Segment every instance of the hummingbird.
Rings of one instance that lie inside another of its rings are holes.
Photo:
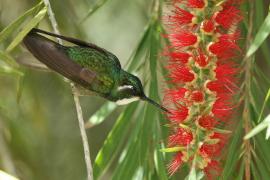
[[[74,38],[60,35],[39,29],[34,28],[24,37],[23,42],[26,47],[40,62],[44,64],[50,69],[60,74],[75,83],[77,87],[81,87],[78,89],[83,89],[90,92],[95,95],[102,97],[119,105],[124,105],[139,100],[146,101],[165,112],[169,112],[166,108],[156,102],[145,95],[141,81],[138,77],[122,69],[119,59],[112,53],[94,44],[90,43]],[[52,37],[59,38],[67,42],[74,44],[74,46],[65,46],[47,38],[46,35]]]

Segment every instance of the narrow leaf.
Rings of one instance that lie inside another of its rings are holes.
[[[246,140],[254,136],[262,131],[270,125],[270,115],[268,115],[265,119],[264,121],[259,124],[248,133],[244,138]]]
[[[248,51],[247,50],[247,55],[245,56],[249,57],[257,51],[257,50],[262,44],[266,39],[270,33],[270,12],[267,17],[265,19],[257,34],[256,34],[255,38],[250,47]]]
[[[120,115],[117,121],[109,134],[106,139],[101,149],[98,153],[96,158],[93,171],[94,177],[96,179],[104,172],[109,165],[112,159],[113,155],[115,155],[117,149],[123,141],[127,132],[129,123],[130,123],[130,118],[134,112],[138,104],[139,103],[133,103]]]
[[[4,62],[13,67],[17,67],[17,63],[16,62],[12,57],[5,53],[0,51],[0,60],[4,61]]]
[[[87,15],[83,18],[82,23],[84,21],[94,13],[105,4],[108,0],[98,0],[92,8],[90,8],[90,9],[87,13]]]
[[[116,103],[112,102],[106,102],[102,107],[91,116],[86,124],[87,127],[87,124],[96,125],[100,124],[101,123],[115,110],[117,106]]]
[[[19,179],[1,170],[0,171],[0,179],[3,180],[19,180]]]
[[[266,140],[268,140],[270,136],[270,122],[267,128],[266,135]]]
[[[160,151],[163,152],[167,152],[165,153],[172,152],[178,152],[186,149],[186,147],[182,147],[178,146],[180,147],[174,147],[161,149]]]
[[[33,28],[43,19],[47,11],[47,7],[45,7],[39,11],[40,12],[36,14],[34,18],[29,21],[24,27],[22,30],[16,37],[8,47],[6,51],[9,52],[13,50],[23,39],[31,30]]]
[[[260,115],[258,121],[259,123],[261,121],[264,110],[267,103],[270,97],[270,87],[264,100],[264,101],[261,112],[260,111]]]
[[[13,31],[18,29],[27,18],[31,16],[35,13],[37,12],[37,10],[41,8],[43,4],[43,1],[41,1],[41,2],[32,8],[27,11],[21,16],[18,18],[8,26],[0,32],[0,42],[4,40],[11,35]]]

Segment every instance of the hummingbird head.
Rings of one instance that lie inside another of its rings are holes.
[[[122,72],[120,75],[120,81],[119,85],[117,89],[118,90],[119,98],[116,102],[116,103],[120,105],[127,104],[134,101],[141,100],[146,101],[150,103],[160,109],[166,112],[170,112],[167,109],[156,102],[145,95],[142,84],[139,78],[131,74],[124,71],[122,71]]]

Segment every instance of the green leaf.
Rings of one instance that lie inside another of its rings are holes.
[[[255,37],[255,38],[250,47],[248,51],[247,50],[247,55],[245,56],[249,57],[257,51],[257,50],[262,44],[266,39],[270,33],[270,13],[267,14],[269,15],[265,18],[264,23],[263,23]]]
[[[18,66],[15,60],[10,56],[6,53],[0,51],[0,60],[2,60],[6,63],[13,67],[18,67]]]
[[[235,166],[236,168],[238,164],[238,160],[241,149],[239,148],[239,144],[241,144],[242,136],[242,122],[239,122],[239,123],[236,128],[233,136],[232,137],[231,142],[229,146],[227,157],[225,163],[224,169],[222,173],[221,179],[232,179],[229,177],[233,177],[232,175],[235,171],[234,172]]]
[[[178,152],[186,149],[186,147],[172,147],[170,148],[166,148],[159,150],[162,152],[170,153],[171,152]]]
[[[1,170],[0,171],[0,179],[5,180],[19,180],[19,179]]]
[[[270,122],[267,128],[266,135],[266,140],[268,140],[270,136]]]
[[[132,54],[128,61],[128,66],[127,71],[130,72],[135,70],[138,65],[139,64],[141,63],[143,58],[142,58],[145,54],[146,50],[149,46],[149,40],[150,26],[151,25],[147,24],[144,31],[142,36],[135,50]]]
[[[87,127],[87,124],[93,125],[97,125],[101,123],[115,110],[117,106],[116,103],[112,102],[106,102],[102,107],[91,116],[86,124]]]
[[[159,149],[163,146],[164,148],[164,144],[157,144],[154,154],[155,166],[156,170],[158,175],[161,180],[166,180],[168,179],[167,175],[167,171],[165,165],[165,157],[164,153],[157,150],[158,149]]]
[[[264,101],[261,112],[260,111],[260,115],[258,121],[259,123],[261,121],[264,110],[268,101],[270,97],[270,87],[264,100]]]
[[[43,1],[41,1],[41,2],[32,8],[27,11],[21,16],[18,18],[8,26],[0,32],[0,42],[1,42],[11,35],[13,31],[17,30],[23,23],[28,17],[33,16],[37,11],[38,10],[43,6]]]
[[[270,125],[270,115],[268,115],[264,120],[264,121],[259,124],[248,133],[244,138],[246,140],[254,136],[262,131]]]
[[[105,4],[108,0],[98,0],[92,8],[90,8],[90,9],[87,13],[87,15],[83,18],[82,23],[84,21],[94,13]]]
[[[7,47],[6,51],[9,52],[13,50],[23,39],[31,30],[33,28],[43,19],[47,11],[47,7],[46,6],[38,12],[34,17],[34,18],[29,21],[24,27],[22,30],[16,37],[8,47]]]
[[[129,136],[128,141],[126,145],[124,150],[122,150],[121,156],[120,156],[117,167],[114,172],[112,178],[113,180],[116,179],[120,179],[118,180],[125,179],[130,179],[134,174],[139,165],[139,145],[138,141],[140,140],[138,136],[143,127],[143,115],[144,117],[143,109],[141,109],[138,116],[136,117],[134,126],[133,130]]]
[[[130,118],[134,112],[138,104],[139,103],[133,103],[120,115],[117,121],[107,137],[104,143],[104,144],[98,153],[95,162],[93,172],[95,180],[96,179],[104,172],[109,165],[112,159],[112,158],[116,153],[117,149],[123,141],[127,132],[128,128],[128,126],[130,123]]]
[[[189,174],[185,179],[186,180],[199,180],[203,179],[204,175],[204,173],[200,171],[198,172],[196,172],[196,168],[194,167],[193,166]]]
[[[232,133],[232,131],[226,130],[225,129],[213,128],[214,131],[220,133],[224,134],[228,134]]]
[[[12,74],[16,75],[23,76],[23,75],[24,74],[19,71],[15,69],[10,67],[11,66],[3,65],[1,66],[0,67],[0,73],[7,74]]]

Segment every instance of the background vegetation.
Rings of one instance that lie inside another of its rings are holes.
[[[31,180],[86,179],[86,171],[82,146],[75,108],[70,87],[59,75],[49,72],[40,71],[19,66],[16,62],[34,61],[34,59],[23,46],[18,44],[27,31],[38,24],[40,28],[50,30],[51,28],[44,4],[33,0],[0,0],[0,153],[0,169],[24,180]],[[162,47],[167,43],[160,34],[165,33],[161,20],[161,12],[165,10],[163,0],[75,0],[52,0],[51,4],[62,34],[89,41],[107,49],[117,55],[125,69],[139,76],[143,80],[146,93],[155,100],[161,102],[162,90],[166,85],[164,80],[166,60],[159,58]],[[267,129],[269,138],[270,134],[269,98],[270,94],[270,44],[267,38],[270,32],[270,15],[268,11],[269,2],[261,0],[253,1],[246,0],[242,7],[244,18],[244,22],[241,27],[242,33],[243,54],[241,78],[243,83],[239,92],[239,101],[242,100],[241,108],[233,121],[233,125],[227,128],[234,132],[222,158],[224,169],[221,179],[270,179],[270,142],[266,140],[264,130]],[[91,156],[94,166],[94,179],[168,179],[166,171],[166,162],[170,160],[170,155],[161,152],[167,136],[166,119],[153,107],[143,102],[135,103],[122,107],[118,107],[98,97],[82,97],[81,102],[86,123],[86,127],[92,127],[87,130],[90,146]],[[189,173],[189,168],[184,166],[179,174],[170,179],[183,179],[189,174],[190,179],[198,178],[195,173]],[[251,131],[246,138],[251,138],[244,141],[243,137]]]

